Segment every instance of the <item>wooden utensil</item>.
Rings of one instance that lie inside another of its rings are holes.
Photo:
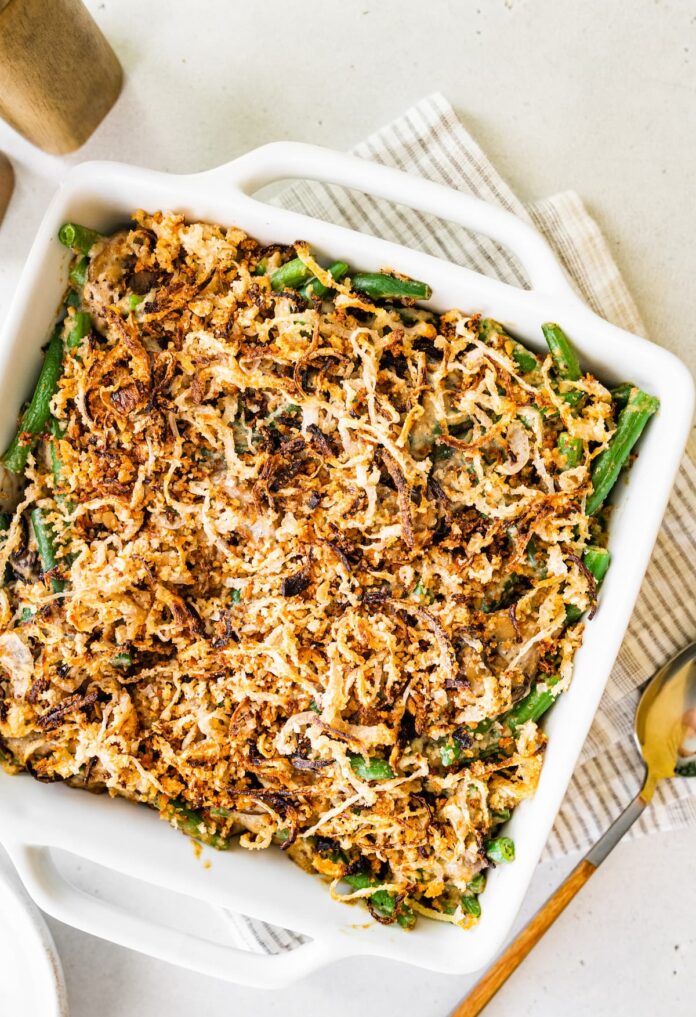
[[[73,151],[86,141],[118,97],[122,82],[122,69],[110,46],[80,0],[0,0],[0,116],[32,142],[50,153],[61,154]]]
[[[0,151],[0,223],[1,225],[14,185],[14,175],[12,166],[10,162],[4,154]]]
[[[636,712],[634,730],[635,739],[646,765],[644,782],[641,790],[581,861],[452,1013],[449,1017],[476,1017],[520,964],[649,804],[658,781],[676,776],[696,776],[696,643],[692,643],[657,671],[643,691]]]

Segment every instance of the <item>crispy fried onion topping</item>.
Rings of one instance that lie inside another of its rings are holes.
[[[583,626],[567,624],[566,607],[592,608],[597,590],[581,559],[590,534],[583,503],[590,484],[585,465],[566,472],[555,445],[561,429],[585,441],[592,456],[604,447],[613,430],[610,394],[590,376],[582,380],[584,403],[571,414],[542,359],[534,379],[521,380],[503,334],[479,341],[477,317],[374,305],[343,282],[324,303],[271,287],[270,276],[295,251],[261,247],[239,230],[183,221],[181,215],[137,212],[134,226],[94,247],[84,299],[96,327],[65,359],[64,375],[52,405],[58,428],[31,460],[22,510],[39,503],[59,537],[64,592],[54,593],[41,576],[29,527],[13,521],[0,643],[0,745],[40,779],[60,779],[153,804],[194,836],[224,838],[243,830],[243,846],[259,849],[279,840],[297,861],[333,879],[338,896],[371,896],[374,890],[346,892],[340,877],[360,865],[401,901],[467,925],[474,919],[451,901],[486,864],[484,850],[495,815],[534,793],[545,739],[533,721],[514,731],[482,722],[505,714],[538,676],[556,672],[564,688]]]

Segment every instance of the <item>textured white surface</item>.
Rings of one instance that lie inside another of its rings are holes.
[[[435,87],[449,96],[485,149],[523,199],[572,186],[582,194],[602,224],[653,336],[695,366],[692,284],[696,273],[696,131],[696,11],[692,0],[634,0],[629,4],[566,0],[316,0],[299,5],[273,0],[258,4],[226,0],[88,0],[125,65],[128,77],[124,94],[109,118],[80,153],[64,161],[36,152],[0,124],[0,146],[14,159],[17,188],[0,236],[0,315],[48,197],[67,164],[86,158],[115,158],[183,172],[213,166],[267,140],[292,137],[344,149]],[[680,1017],[696,1009],[696,878],[693,873],[693,833],[685,832],[623,845],[488,1010],[492,1017],[665,1014]],[[182,1017],[191,1013],[320,1014],[447,1014],[467,983],[379,962],[337,965],[280,997],[236,989],[175,970],[53,924],[77,1017]],[[540,868],[526,912],[554,887],[570,862]]]

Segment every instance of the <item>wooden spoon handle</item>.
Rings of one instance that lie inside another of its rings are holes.
[[[118,98],[122,82],[122,69],[117,58],[84,4],[78,0],[0,0],[0,116],[33,143],[51,153],[62,154],[73,151],[85,142]]]
[[[12,166],[4,153],[0,152],[0,223],[2,222],[14,185],[14,176]],[[2,4],[2,0],[0,0],[0,5]]]
[[[516,969],[590,877],[596,870],[596,866],[584,858],[573,870],[522,931],[489,969],[468,995],[452,1013],[451,1017],[474,1017],[479,1014],[508,978]]]

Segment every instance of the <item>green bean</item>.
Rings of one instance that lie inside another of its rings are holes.
[[[576,605],[572,604],[566,604],[565,607],[566,622],[569,624],[573,624],[580,620],[584,612]]]
[[[464,729],[470,733],[473,733],[477,735],[485,734],[489,732],[495,722],[496,718],[488,717],[477,722],[473,722],[472,725],[463,725]]]
[[[385,273],[355,273],[350,280],[353,289],[366,294],[372,300],[408,298],[430,300],[432,293],[431,287],[426,283],[411,279],[401,279]]]
[[[503,336],[512,343],[512,356],[521,372],[525,374],[538,370],[539,364],[535,355],[510,335],[500,323],[490,318],[483,318],[479,323],[478,336],[482,341],[487,342],[493,333],[497,333]]]
[[[50,419],[50,429],[53,439],[49,445],[52,472],[54,481],[54,487],[59,488],[62,482],[62,464],[58,454],[57,441],[64,435],[57,420],[53,416]]]
[[[88,255],[92,247],[102,236],[99,232],[79,224],[69,222],[64,224],[59,230],[58,237],[61,243],[65,246],[81,253],[81,254]]]
[[[395,774],[387,761],[379,758],[375,758],[366,760],[362,755],[349,753],[348,757],[351,767],[358,776],[365,780],[384,780],[394,778]]]
[[[494,824],[501,824],[507,822],[510,818],[512,814],[510,809],[504,808],[506,809],[494,810],[491,813],[491,819]]]
[[[456,741],[452,740],[453,741],[446,741],[440,744],[440,753],[442,764],[445,766],[451,766],[461,758],[461,747]]]
[[[264,275],[267,272],[268,262],[267,258],[261,258],[253,270],[253,275],[258,276]]]
[[[475,895],[463,895],[461,898],[461,904],[464,911],[476,917],[481,917],[481,907],[480,903]]]
[[[322,298],[329,292],[330,288],[323,284],[318,278],[313,278],[300,290],[300,294],[306,299],[310,299],[314,297]],[[337,261],[330,266],[327,270],[333,279],[338,282],[347,274],[349,267],[347,263],[341,261]]]
[[[24,471],[29,453],[35,446],[49,416],[51,399],[56,389],[62,368],[63,346],[59,328],[53,334],[46,350],[44,360],[32,398],[20,420],[17,433],[2,457],[3,465],[13,473],[19,474]]]
[[[543,680],[546,687],[542,690],[537,685],[506,714],[503,719],[513,734],[525,723],[531,720],[536,721],[545,713],[554,702],[556,697],[552,690],[559,680],[559,676],[548,676]]]
[[[431,457],[434,464],[447,461],[454,456],[455,450],[450,447],[437,442],[435,442],[431,453]]]
[[[585,393],[579,389],[573,389],[563,393],[559,393],[561,399],[572,407],[578,406],[585,398]]]
[[[72,327],[66,339],[66,348],[72,350],[79,346],[83,338],[90,333],[92,323],[90,314],[82,311],[76,311],[72,319]]]
[[[411,908],[402,902],[397,908],[396,896],[388,890],[377,890],[369,899],[372,907],[384,917],[392,918],[396,909],[396,919],[399,925],[404,928],[412,928],[415,923],[415,916]],[[359,872],[344,876],[343,880],[354,889],[358,890],[379,885],[380,880],[365,872]]]
[[[629,382],[625,382],[613,388],[610,393],[613,400],[621,410],[625,406],[633,390],[636,386]]]
[[[486,882],[486,878],[484,872],[479,872],[474,878],[467,883],[467,890],[474,894],[478,895],[482,893],[485,888]]]
[[[582,373],[578,359],[566,335],[559,325],[554,323],[545,323],[541,327],[558,374],[565,379],[573,381],[580,380]]]
[[[168,804],[172,812],[171,818],[179,830],[189,837],[204,843],[218,850],[227,850],[230,846],[228,839],[215,832],[210,831],[202,815],[178,799],[171,799]]]
[[[610,552],[604,548],[594,546],[590,546],[585,551],[583,555],[583,563],[594,578],[598,586],[601,585],[609,566],[611,558]],[[566,618],[569,624],[573,624],[581,618],[583,613],[580,608],[573,604],[568,604],[566,607]]]
[[[586,514],[591,515],[598,511],[613,487],[634,446],[652,415],[658,411],[659,400],[637,388],[633,388],[626,404],[620,412],[615,433],[608,446],[594,461],[591,473],[593,490],[586,504]]]
[[[515,848],[514,843],[510,837],[498,837],[490,840],[486,846],[486,854],[490,861],[497,864],[513,862],[515,858]]]
[[[539,366],[536,356],[515,340],[513,340],[512,353],[513,358],[520,370],[524,374],[528,374],[538,370]]]
[[[52,438],[49,444],[49,450],[51,466],[54,482],[54,488],[56,500],[59,504],[64,504],[69,512],[73,511],[74,507],[74,503],[71,499],[67,499],[65,494],[60,491],[63,482],[62,469],[62,462],[60,458],[58,446],[58,440],[62,438],[64,433],[58,421],[54,417],[50,417],[50,430]]]
[[[562,432],[559,436],[557,445],[560,455],[565,461],[564,470],[576,467],[582,462],[584,448],[582,439],[576,437],[572,437],[566,432]]]
[[[610,552],[605,548],[594,546],[589,546],[586,550],[583,556],[583,562],[599,585],[603,580],[610,565],[611,557]]]
[[[65,298],[64,303],[66,307],[72,307],[78,309],[81,303],[81,298],[79,293],[75,290],[71,289]]]
[[[30,516],[44,575],[51,573],[57,567],[57,558],[55,534],[52,527],[46,520],[42,509],[35,507]],[[51,589],[55,593],[63,592],[66,583],[61,579],[51,578]]]
[[[483,318],[479,321],[478,334],[479,340],[487,343],[492,333],[497,333],[505,336],[509,335],[500,322],[490,318]]]
[[[343,880],[347,883],[354,889],[358,890],[365,889],[371,886],[378,886],[381,881],[367,872],[361,871],[344,876]]]
[[[125,651],[117,654],[111,658],[111,663],[113,667],[126,668],[132,666],[133,662],[132,656],[129,652]]]
[[[432,293],[431,288],[425,283],[410,279],[401,279],[385,273],[356,273],[351,280],[353,289],[364,293],[373,300],[406,298],[429,299]],[[320,288],[324,285],[314,278],[312,272],[299,257],[283,264],[271,277],[271,287],[275,292],[287,289],[299,289],[310,283],[313,294],[323,296]],[[347,265],[343,271],[344,262],[336,262],[329,270],[340,270],[340,278],[347,272]]]
[[[383,890],[378,890],[369,898],[372,905],[379,913],[385,917],[392,917],[394,913],[396,905],[396,899],[394,894],[389,891]]]
[[[145,299],[145,294],[138,294],[132,293],[128,295],[128,306],[130,311],[134,311]]]
[[[298,289],[312,278],[312,272],[301,259],[295,258],[281,266],[271,277],[271,286],[274,291],[282,291],[288,289]]]
[[[430,605],[435,601],[435,595],[428,588],[424,586],[420,579],[413,590],[413,596],[425,599]]]
[[[84,256],[76,261],[69,273],[69,281],[81,291],[85,284],[90,262],[88,257]]]
[[[233,818],[235,814],[234,810],[219,806],[209,808],[210,815],[225,818]],[[281,841],[288,838],[288,831],[285,831],[285,838],[281,837]],[[284,831],[280,831],[274,836],[279,836]]]

